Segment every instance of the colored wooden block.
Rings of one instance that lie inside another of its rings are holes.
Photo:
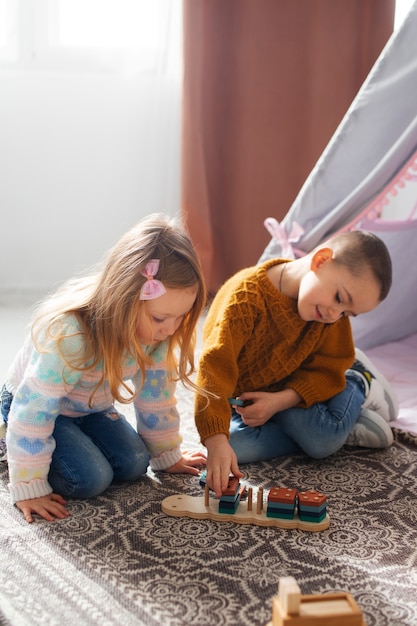
[[[239,496],[239,490],[238,490],[232,495],[227,495],[223,494],[220,498],[221,501],[224,502],[234,502]]]
[[[219,513],[229,513],[233,515],[236,511],[239,505],[242,495],[246,492],[246,487],[240,483],[238,478],[233,477],[229,481],[229,485],[227,489],[223,492],[221,497],[219,501]]]
[[[327,514],[325,509],[322,513],[314,515],[315,514],[306,514],[302,512],[299,512],[299,516],[300,520],[313,523],[318,523],[325,519]]]
[[[316,491],[311,490],[309,491],[304,491],[298,492],[299,505],[314,506],[319,507],[326,503],[327,499],[325,495],[321,493]]]
[[[295,503],[286,503],[272,502],[268,502],[267,506],[268,510],[279,510],[294,511],[295,507]]]
[[[311,490],[307,491],[298,492],[298,514],[301,520],[311,522],[321,522],[326,517],[327,503],[327,499],[325,495],[316,491]]]
[[[267,511],[266,513],[267,517],[272,517],[280,519],[293,519],[295,511],[297,490],[292,488],[282,487],[274,487],[269,490],[267,501]]]
[[[301,506],[302,510],[306,512],[307,513],[316,513],[326,510],[327,506],[326,503],[321,506],[310,506],[303,504]]]
[[[266,515],[268,518],[285,519],[293,519],[294,517],[294,511],[289,512],[276,510],[271,510],[267,509]]]
[[[289,503],[287,502],[295,503],[297,493],[297,489],[282,487],[274,487],[270,489],[268,496],[268,502],[274,502]]]
[[[206,481],[207,471],[205,470],[200,474],[199,481],[199,482],[201,486],[205,487],[206,483]]]
[[[238,478],[233,476],[229,478],[229,480],[227,488],[223,491],[222,496],[235,496],[239,488],[240,484],[240,482]]]
[[[219,502],[219,506],[218,509],[219,513],[226,514],[234,514],[239,506],[240,502],[238,498],[234,503],[223,503]]]
[[[295,512],[295,503],[284,504],[277,502],[268,502],[267,511],[266,513],[267,517],[272,517],[286,519],[293,519]]]
[[[240,484],[239,491],[239,495],[240,499],[245,495],[246,491],[246,486],[242,484]]]
[[[220,496],[222,497],[218,500],[221,501],[223,503],[234,503],[239,496],[238,492],[236,495],[232,496]]]

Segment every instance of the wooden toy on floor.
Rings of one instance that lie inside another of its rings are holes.
[[[293,577],[283,577],[279,579],[278,594],[273,598],[272,613],[272,621],[265,626],[366,626],[363,617],[362,612],[352,596],[348,593],[302,595],[298,585]]]
[[[234,514],[239,506],[241,498],[247,489],[243,486],[242,486],[238,478],[230,476],[228,486],[222,495],[219,501],[218,509],[219,513]]]
[[[206,483],[204,497],[200,497],[178,494],[165,498],[162,503],[162,509],[164,513],[171,516],[180,517],[184,516],[196,519],[211,519],[217,521],[230,521],[241,524],[254,524],[262,526],[272,526],[284,529],[298,529],[306,531],[315,532],[326,530],[331,523],[325,506],[326,498],[323,494],[314,491],[298,492],[294,489],[281,488],[272,488],[269,492],[267,509],[264,508],[263,495],[263,489],[259,487],[255,508],[253,501],[253,490],[250,486],[247,491],[247,500],[243,501],[242,496],[246,488],[239,483],[238,479],[230,479],[228,488],[219,500],[209,497],[209,488]],[[304,498],[307,503],[305,509],[301,511],[302,519],[298,511],[300,493],[304,494]]]
[[[267,516],[286,519],[294,519],[297,497],[297,492],[295,488],[290,489],[283,487],[279,487],[277,488],[272,488],[269,492],[268,497]]]
[[[320,522],[325,518],[327,509],[327,499],[325,495],[314,491],[303,491],[297,493],[298,501],[298,513],[301,520],[306,521],[311,521]]]

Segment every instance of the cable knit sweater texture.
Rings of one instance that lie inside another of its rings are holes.
[[[282,293],[272,284],[267,275],[268,268],[285,261],[275,258],[257,266],[244,269],[233,276],[220,288],[209,309],[203,330],[203,347],[198,370],[197,383],[218,395],[219,399],[210,399],[209,405],[202,396],[196,396],[195,421],[202,441],[212,435],[222,433],[229,434],[231,410],[226,398],[238,396],[245,391],[264,391],[275,392],[289,387],[298,392],[303,400],[300,406],[308,407],[316,403],[325,401],[342,391],[345,386],[345,371],[352,365],[354,358],[354,346],[349,318],[343,317],[333,324],[303,321],[298,313],[296,301]]]
[[[98,412],[106,412],[111,420],[118,416],[107,384],[100,386],[93,398],[93,407],[88,406],[91,391],[101,377],[102,363],[92,370],[84,371],[69,370],[57,351],[37,352],[29,336],[9,370],[6,385],[13,398],[8,419],[7,438],[8,461],[10,478],[9,488],[13,502],[43,496],[52,492],[48,479],[49,468],[55,444],[53,437],[54,422],[58,414],[73,418]],[[150,452],[152,469],[160,470],[171,466],[181,460],[179,425],[179,416],[176,408],[175,383],[169,380],[166,364],[168,344],[163,341],[152,353],[153,366],[147,368],[143,387],[140,369],[132,357],[127,356],[122,365],[123,380],[130,381],[135,390],[141,388],[133,403],[135,409],[138,431]],[[82,330],[75,316],[68,316],[66,335],[63,346],[66,354],[77,354],[83,347]]]

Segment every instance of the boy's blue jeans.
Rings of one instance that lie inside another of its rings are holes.
[[[359,416],[365,397],[362,382],[356,377],[347,377],[345,389],[325,403],[319,403],[312,406],[307,409],[295,407],[275,414],[262,426],[253,428],[245,425],[239,414],[233,410],[230,429],[230,443],[237,455],[239,463],[248,463],[261,461],[294,453],[304,453],[313,458],[317,459],[324,458],[334,453],[344,445]]]
[[[52,457],[48,480],[54,492],[66,498],[88,498],[101,494],[114,480],[123,481],[133,481],[146,473],[149,462],[149,454],[145,444],[138,434],[125,418],[114,410],[110,413],[100,412],[76,418],[72,418],[61,415],[56,418],[53,434],[56,444]],[[6,423],[13,397],[3,388],[1,396],[1,414]]]

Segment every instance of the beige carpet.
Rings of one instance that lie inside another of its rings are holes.
[[[324,593],[341,590],[350,592],[363,610],[368,626],[392,626],[417,625],[417,438],[395,430],[395,443],[389,450],[379,452],[345,448],[328,460],[314,461],[301,456],[243,467],[246,484],[267,489],[274,485],[302,488],[317,488],[327,494],[331,528],[321,533],[316,533],[165,516],[161,510],[161,500],[173,493],[203,494],[196,477],[150,473],[138,483],[114,485],[103,495],[90,501],[71,501],[69,519],[53,523],[40,521],[28,526],[18,510],[9,504],[7,489],[7,465],[0,462],[0,535],[1,557],[0,580],[0,624],[17,626],[115,625],[184,626],[264,626],[271,617],[271,600],[276,591],[279,577],[290,575],[296,578],[303,593]],[[191,394],[180,392],[185,447],[199,445],[193,422]]]

